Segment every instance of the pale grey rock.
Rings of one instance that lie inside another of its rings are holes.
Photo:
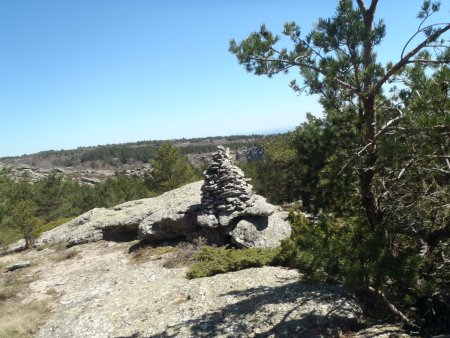
[[[246,215],[265,216],[269,216],[273,214],[276,210],[280,208],[269,203],[268,203],[264,197],[255,194],[255,198],[253,204],[245,209],[242,213],[242,214]]]
[[[197,216],[197,224],[202,227],[211,228],[216,228],[218,225],[219,227],[219,222],[217,218],[214,214],[204,213],[199,213]]]
[[[280,207],[275,206],[267,202],[265,198],[261,196],[255,194],[253,197],[254,201],[251,207],[243,207],[242,209],[232,208],[229,210],[218,210],[217,215],[218,223],[222,226],[229,226],[233,220],[239,217],[246,216],[267,217],[273,214],[275,211],[280,210]],[[203,222],[199,225],[207,227],[209,223]]]
[[[80,247],[80,258],[57,263],[40,258],[42,266],[39,278],[30,284],[29,298],[41,297],[48,300],[47,290],[53,289],[61,296],[55,299],[47,321],[36,333],[36,338],[121,337],[317,337],[337,336],[338,329],[346,333],[349,327],[361,321],[361,309],[344,289],[336,286],[312,285],[301,282],[301,276],[297,271],[276,267],[253,268],[225,274],[190,280],[184,278],[187,268],[167,269],[164,264],[171,254],[163,255],[160,260],[152,259],[140,265],[131,264],[124,243],[102,243],[86,244]]]
[[[52,245],[58,243],[66,243],[69,245],[78,245],[84,243],[96,241],[102,239],[102,227],[109,225],[108,223],[113,223],[112,219],[115,213],[112,210],[101,208],[95,208],[58,227],[43,233],[35,242],[34,246],[39,248],[45,245]]]
[[[196,230],[195,217],[196,207],[200,202],[201,197],[200,190],[202,182],[198,181],[165,193],[157,197],[127,202],[109,209],[101,208],[96,208],[83,214],[69,222],[42,234],[35,242],[36,248],[47,244],[64,243],[74,245],[101,240],[109,236],[118,236],[128,233],[135,233],[135,237],[141,236],[141,238],[158,240],[177,237]]]
[[[290,236],[290,224],[282,217],[286,218],[279,208],[269,203],[263,197],[253,194],[250,180],[245,178],[242,170],[234,165],[226,148],[219,146],[217,153],[213,155],[213,162],[205,173],[205,179],[202,189],[202,208],[196,220],[200,226],[206,228],[218,228],[221,232],[229,234],[232,242],[239,247],[274,247],[279,246],[282,240]],[[275,217],[274,212],[279,212]]]
[[[9,272],[25,268],[31,266],[31,262],[29,261],[19,261],[21,262],[17,262],[7,265],[5,268],[5,272]]]
[[[244,177],[244,172],[233,164],[229,149],[222,146],[218,146],[218,151],[212,156],[213,162],[204,173],[205,180],[202,189],[202,204],[204,209],[214,209],[217,211],[227,211],[242,210],[252,205],[253,194],[252,187]]]
[[[35,241],[34,246],[41,247],[58,243],[64,243],[68,246],[78,245],[103,239],[119,241],[141,239],[156,241],[166,240],[180,237],[193,238],[200,236],[206,237],[209,242],[219,245],[225,244],[230,241],[228,234],[238,223],[243,217],[252,216],[265,217],[267,222],[271,224],[270,229],[280,227],[279,232],[267,234],[261,231],[261,239],[257,240],[259,223],[251,231],[247,223],[245,232],[239,227],[231,237],[232,242],[241,247],[246,247],[254,243],[259,247],[263,247],[265,242],[269,248],[282,240],[282,236],[288,237],[289,233],[285,228],[287,223],[279,221],[278,217],[270,217],[277,212],[278,207],[269,204],[262,196],[252,195],[253,205],[249,207],[242,203],[240,199],[231,199],[220,205],[224,210],[218,210],[217,205],[201,205],[202,196],[201,192],[202,182],[199,181],[165,193],[157,197],[127,202],[108,209],[102,208],[95,208],[60,226],[44,233]],[[24,241],[16,244],[13,249],[24,248]],[[272,236],[272,241],[267,240],[267,236]],[[245,238],[246,233],[251,237]]]
[[[141,222],[139,226],[139,234],[141,239],[156,240],[162,240],[175,238],[188,235],[189,234],[200,230],[196,220],[196,215],[192,213],[180,212],[178,213],[173,209],[163,211],[155,212]]]
[[[265,154],[263,149],[257,147],[253,147],[249,148],[246,147],[239,149],[236,152],[236,160],[241,163],[246,163],[256,161],[260,161],[265,159]]]
[[[21,239],[16,242],[10,245],[7,248],[6,247],[4,252],[0,252],[0,256],[2,254],[5,254],[17,252],[24,250],[25,250],[26,246],[26,242],[25,239]]]
[[[290,237],[291,231],[291,224],[287,221],[288,213],[283,211],[279,211],[267,217],[246,216],[238,222],[236,226],[229,234],[231,236],[233,244],[241,248],[248,248],[252,247],[257,248],[274,248],[279,246],[283,240]]]
[[[237,211],[220,211],[217,213],[218,221],[219,222],[221,226],[229,226],[233,220],[234,219],[239,216],[242,215],[241,212],[236,210]]]

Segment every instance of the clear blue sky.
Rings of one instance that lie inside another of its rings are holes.
[[[238,134],[295,126],[304,121],[305,113],[309,111],[319,115],[321,110],[314,97],[298,97],[287,85],[296,74],[269,79],[248,74],[228,51],[228,43],[231,38],[241,40],[264,23],[274,32],[280,32],[284,22],[294,20],[307,32],[318,18],[332,16],[337,1],[327,0],[308,1],[230,0],[209,1],[192,0],[188,1],[176,0],[0,0],[0,156],[28,154],[44,150],[70,149],[82,146],[160,139]],[[379,54],[383,60],[396,59],[404,42],[415,30],[418,22],[416,16],[422,0],[380,0],[378,16],[384,18],[387,25],[387,36]],[[434,20],[448,21],[450,5],[448,0],[443,0],[440,14]]]

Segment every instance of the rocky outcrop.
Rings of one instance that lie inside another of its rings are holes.
[[[340,286],[310,285],[300,282],[301,275],[297,271],[276,267],[255,268],[191,280],[185,278],[186,268],[167,269],[164,262],[171,257],[171,253],[163,255],[160,259],[150,259],[141,265],[132,264],[124,243],[103,243],[96,245],[87,244],[80,247],[78,258],[57,263],[44,257],[36,260],[41,264],[39,278],[30,285],[31,295],[49,300],[48,289],[60,296],[56,301],[47,321],[36,334],[37,338],[96,337],[248,337],[330,337],[354,328],[361,320],[361,309],[348,293]]]
[[[245,163],[257,161],[261,161],[265,159],[265,154],[263,149],[258,147],[245,147],[237,150],[235,155],[236,159],[239,163]]]
[[[282,240],[290,236],[290,224],[286,220],[287,214],[278,207],[268,204],[262,196],[254,195],[254,205],[243,211],[222,211],[218,217],[212,215],[213,219],[212,223],[220,221],[225,226],[205,225],[205,221],[199,222],[202,218],[201,210],[201,187],[203,182],[199,181],[165,193],[157,197],[127,202],[112,208],[95,208],[58,227],[44,233],[35,241],[34,246],[41,247],[58,243],[65,243],[70,246],[101,240],[127,241],[137,239],[159,241],[183,237],[190,240],[200,237],[206,238],[209,242],[222,245],[230,242],[238,247],[277,247]],[[24,241],[20,241],[10,248],[11,251],[17,251],[24,246]]]
[[[135,261],[135,254],[130,252],[138,243],[120,243],[108,241],[80,245],[77,249],[47,248],[40,250],[30,250],[7,256],[0,256],[0,266],[7,266],[13,262],[28,261],[33,264],[24,271],[0,273],[0,285],[9,282],[21,274],[27,280],[16,300],[17,307],[8,299],[8,309],[27,309],[42,300],[51,309],[44,314],[43,325],[33,331],[34,337],[53,338],[102,337],[106,338],[131,337],[137,338],[160,337],[345,337],[373,338],[410,337],[393,325],[377,325],[355,333],[363,327],[365,320],[362,316],[360,306],[345,289],[337,285],[310,284],[302,282],[302,275],[296,271],[279,267],[268,267],[254,268],[191,280],[185,279],[186,267],[167,269],[167,263],[179,254],[180,248],[168,253],[155,252],[144,261]],[[60,260],[70,252],[76,252],[76,257]],[[0,316],[0,326],[9,319]]]
[[[253,197],[252,186],[248,183],[250,179],[245,179],[243,171],[233,164],[230,156],[229,149],[222,146],[218,146],[218,152],[213,155],[213,162],[209,167],[204,174],[205,178],[202,188],[202,206],[206,213],[214,214],[218,211],[242,211],[253,204]]]
[[[63,168],[59,167],[53,167],[41,168],[29,165],[18,163],[8,163],[8,164],[0,162],[0,170],[6,169],[9,177],[16,181],[18,181],[24,178],[28,179],[31,183],[35,183],[39,180],[43,179],[53,174],[63,175],[62,177],[74,180],[84,184],[93,185],[103,182],[115,175],[115,170],[91,169],[77,169],[73,167],[67,167]],[[131,176],[133,175],[130,173],[126,172],[126,175]]]
[[[280,240],[290,237],[291,229],[289,224],[286,220],[288,216],[288,212],[278,211],[267,217],[259,217],[251,216],[245,217],[237,222],[237,225],[232,230],[228,232],[234,245],[241,248],[255,247],[256,248],[265,248],[276,247],[280,245]]]
[[[202,182],[196,182],[165,193],[157,197],[127,202],[109,209],[97,208],[87,212],[69,222],[47,232],[37,239],[35,246],[39,247],[47,244],[66,243],[70,246],[103,239],[122,240],[142,239],[155,240],[161,240],[183,236],[202,230],[196,225],[195,213],[200,203],[200,189]]]
[[[204,174],[205,180],[202,189],[202,205],[197,217],[198,224],[205,228],[217,229],[223,234],[229,235],[233,243],[239,247],[277,247],[282,240],[290,236],[291,226],[286,220],[288,215],[280,208],[269,203],[262,197],[254,194],[249,179],[245,179],[243,171],[234,165],[227,148],[219,146],[218,151],[213,157],[213,162]]]
[[[205,174],[205,181],[194,182],[156,197],[127,202],[112,208],[95,208],[56,228],[44,233],[35,241],[34,246],[39,247],[60,243],[65,243],[70,246],[101,240],[127,241],[137,239],[160,241],[182,237],[191,240],[202,237],[211,243],[220,245],[231,243],[238,247],[255,247],[262,248],[279,246],[282,240],[290,236],[291,229],[285,212],[279,207],[267,203],[264,198],[253,193],[251,186],[241,170],[233,165],[226,150],[221,147],[213,163]],[[25,245],[22,240],[11,247],[9,251],[16,251]]]

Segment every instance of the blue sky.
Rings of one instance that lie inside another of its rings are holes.
[[[80,146],[187,137],[198,137],[249,133],[294,126],[304,121],[305,113],[310,111],[319,116],[321,109],[315,97],[297,96],[287,85],[297,74],[269,79],[248,74],[227,50],[230,38],[241,40],[264,23],[274,32],[280,32],[284,22],[294,20],[307,32],[318,18],[332,16],[337,1],[325,0],[309,1],[229,0],[209,1],[192,0],[188,1],[174,0],[160,1],[142,0],[0,0],[0,156],[13,156],[45,150],[71,149]],[[404,0],[394,1],[380,0],[378,17],[383,17],[387,25],[387,36],[379,53],[381,60],[397,59],[403,44],[415,30],[418,22],[416,16],[422,0]],[[439,15],[432,21],[449,21],[450,1],[444,0]]]

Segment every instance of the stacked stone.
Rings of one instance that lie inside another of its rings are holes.
[[[241,211],[252,205],[254,200],[252,189],[252,185],[248,183],[250,179],[245,178],[243,171],[234,165],[229,153],[229,149],[222,146],[218,146],[218,152],[213,155],[213,162],[209,167],[204,174],[205,180],[202,189],[202,204],[204,209],[211,211]]]

